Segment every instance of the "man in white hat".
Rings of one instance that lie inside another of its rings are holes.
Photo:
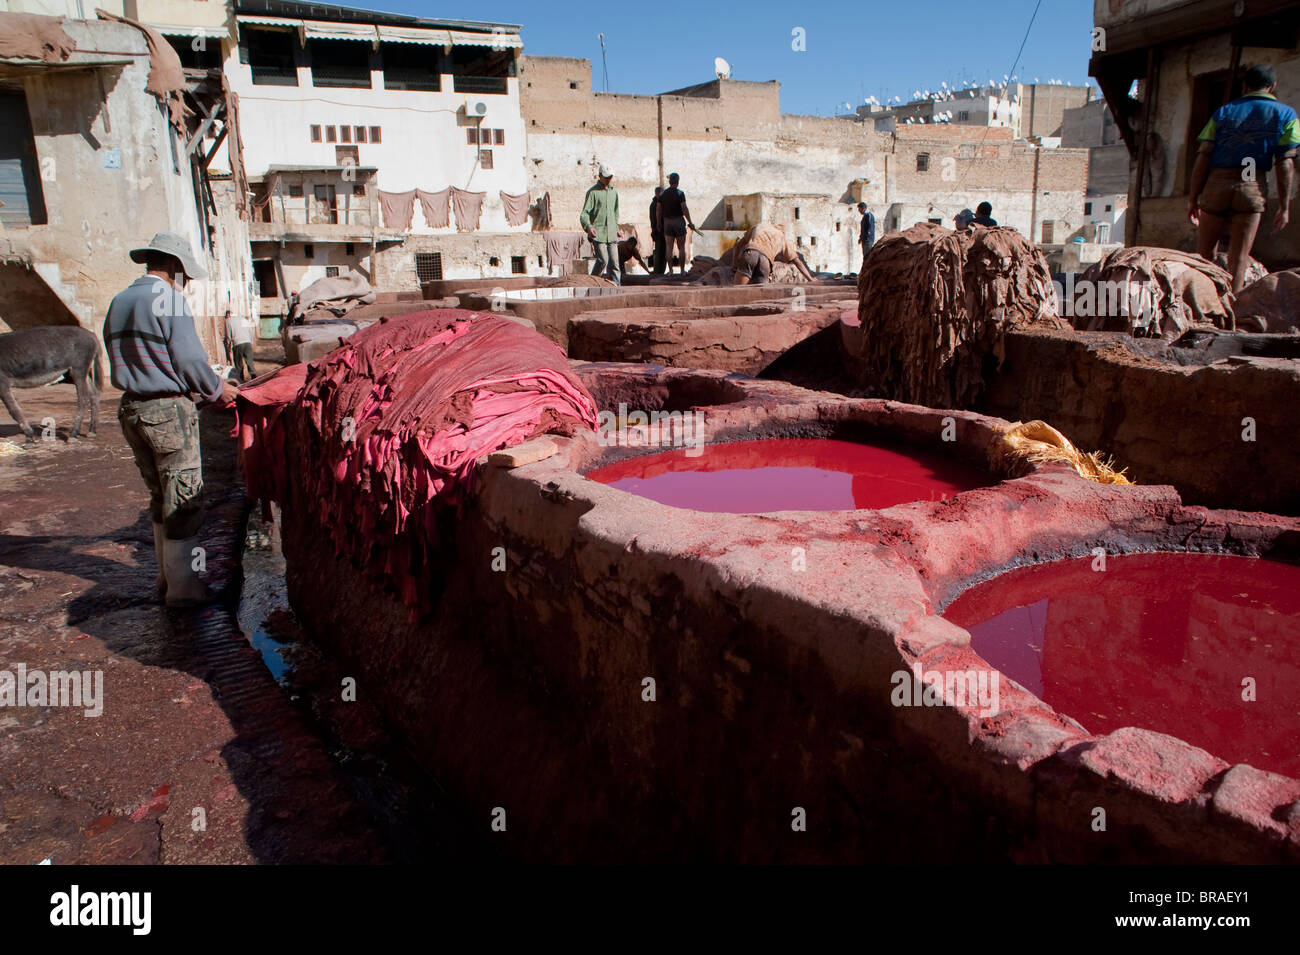
[[[110,362],[112,384],[125,392],[117,417],[150,494],[150,507],[159,572],[157,586],[169,607],[197,606],[211,601],[214,596],[192,567],[202,518],[202,475],[198,414],[192,395],[207,403],[232,402],[237,390],[213,372],[182,293],[187,280],[206,278],[184,237],[162,231],[146,246],[129,251],[132,261],[145,264],[147,273],[111,300],[104,327],[104,339]]]
[[[592,274],[597,275],[603,274],[617,284],[621,284],[621,274],[618,250],[618,230],[619,220],[618,193],[612,186],[613,172],[607,165],[601,164],[598,171],[598,182],[588,190],[580,218],[580,224],[592,242],[595,250],[596,261]]]

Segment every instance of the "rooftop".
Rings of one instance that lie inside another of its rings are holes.
[[[432,19],[298,0],[235,0],[234,7],[237,15],[251,15],[284,17],[393,26],[422,27],[487,32],[504,29],[516,34],[521,31],[523,25],[480,21]]]

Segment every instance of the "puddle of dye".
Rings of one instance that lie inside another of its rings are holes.
[[[587,478],[671,506],[705,512],[762,513],[789,510],[879,509],[917,500],[939,500],[991,482],[988,475],[960,461],[920,449],[900,449],[828,439],[770,439],[707,445],[694,457],[682,449],[631,458],[587,472]]]
[[[1091,558],[1054,562],[1013,571],[966,591],[942,616],[972,633],[972,648],[991,664],[1097,735],[1131,725],[1181,738],[1229,762],[1300,777],[1300,567],[1260,559],[1196,554],[1143,554],[1107,558],[1105,571],[1093,571]],[[1254,702],[1243,699],[1245,679],[1254,680]]]

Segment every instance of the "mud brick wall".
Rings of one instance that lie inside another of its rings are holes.
[[[356,667],[360,689],[400,728],[420,761],[486,825],[495,806],[507,810],[502,854],[532,860],[892,861],[931,858],[971,861],[1300,861],[1300,781],[1224,762],[1174,738],[1131,728],[1097,737],[1015,686],[1003,690],[1001,711],[990,717],[964,706],[894,707],[891,675],[918,662],[928,669],[988,670],[969,647],[969,634],[933,614],[964,587],[1007,568],[1106,546],[1114,551],[1190,548],[1297,559],[1297,521],[1184,507],[1170,488],[1094,486],[1060,465],[946,500],[871,511],[764,515],[704,514],[665,507],[580,477],[605,451],[579,436],[552,458],[513,470],[489,469],[429,585],[440,601],[429,619],[414,623],[396,597],[367,582],[324,546],[309,500],[286,503],[284,535],[291,600],[310,631]],[[692,396],[725,402],[709,408],[711,438],[882,434],[915,442],[934,442],[949,417],[957,425],[954,452],[978,459],[1001,423],[980,415],[845,398],[715,373],[599,365],[578,367],[600,395],[627,400],[640,386],[651,408]],[[1108,832],[1091,831],[1092,808],[1107,808]],[[805,549],[807,572],[791,573],[793,547]],[[807,832],[790,827],[794,806],[807,812]],[[506,570],[491,569],[497,547],[505,548]],[[655,679],[655,701],[642,698],[647,676]]]
[[[1145,353],[1121,334],[1038,331],[1013,332],[1006,340],[1006,360],[988,388],[985,411],[1018,421],[1041,418],[1059,429],[1079,447],[1109,453],[1140,484],[1172,484],[1190,504],[1300,514],[1300,441],[1296,440],[1295,414],[1300,405],[1300,361],[1271,358],[1234,358],[1208,365],[1184,365]],[[1255,420],[1255,440],[1242,440],[1246,417]]]

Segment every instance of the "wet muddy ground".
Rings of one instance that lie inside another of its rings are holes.
[[[98,437],[66,441],[75,406],[73,388],[64,384],[18,394],[29,420],[54,417],[59,437],[15,452],[19,431],[7,417],[0,424],[0,670],[102,672],[102,714],[57,705],[0,706],[0,863],[367,863],[491,858],[482,836],[471,838],[463,814],[405,756],[371,705],[342,700],[343,673],[306,641],[287,605],[273,528],[250,513],[236,469],[232,413],[202,413],[205,496],[204,539],[208,582],[225,593],[224,603],[197,611],[173,612],[159,605],[152,590],[156,570],[146,494],[116,420],[119,393],[105,390]]]

